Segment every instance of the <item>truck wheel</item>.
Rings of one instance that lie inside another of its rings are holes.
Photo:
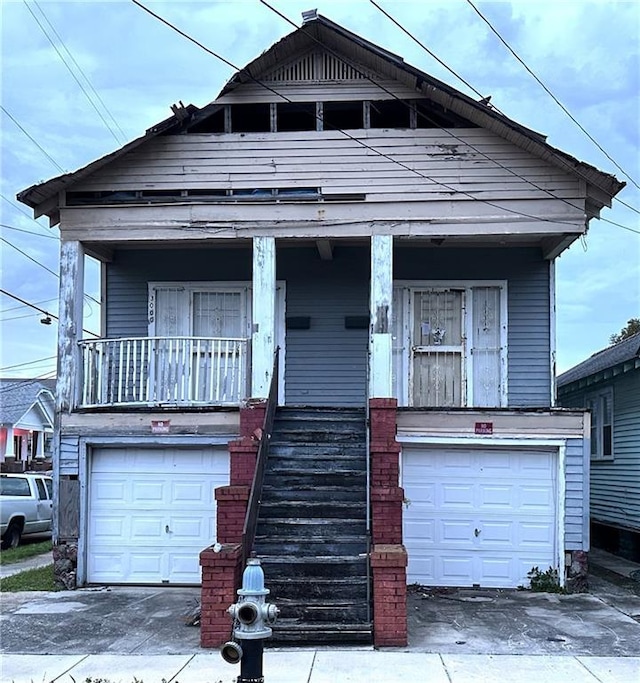
[[[15,548],[19,545],[20,540],[21,536],[21,529],[19,525],[15,522],[11,522],[4,535],[1,546],[3,550]]]

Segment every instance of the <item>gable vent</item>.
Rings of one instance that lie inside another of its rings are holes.
[[[358,70],[341,60],[330,54],[322,53],[309,53],[296,61],[282,66],[268,74],[265,80],[276,82],[291,82],[312,81],[316,82],[323,81],[351,81],[367,79],[363,71]]]

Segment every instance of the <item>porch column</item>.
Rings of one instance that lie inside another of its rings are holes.
[[[59,318],[58,333],[58,356],[56,398],[56,407],[58,412],[71,412],[76,402],[77,383],[79,378],[79,356],[78,341],[82,338],[84,281],[84,251],[79,241],[63,241],[61,245],[60,260]]]
[[[275,237],[253,237],[253,244],[252,338],[251,361],[251,398],[267,398],[273,369],[273,357],[275,350],[275,318],[276,284]]]
[[[36,441],[36,448],[33,457],[37,459],[43,460],[45,456],[44,452],[45,432],[43,431],[34,431],[33,437]]]
[[[371,240],[371,274],[370,299],[371,337],[370,341],[369,398],[393,398],[392,373],[392,337],[391,332],[393,277],[393,237],[389,235],[372,235]]]
[[[5,457],[12,458],[16,457],[14,441],[14,431],[13,426],[8,426],[6,429],[6,436]]]

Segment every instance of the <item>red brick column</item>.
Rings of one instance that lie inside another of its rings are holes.
[[[373,544],[402,544],[402,505],[404,498],[404,490],[400,487],[371,487],[371,519]]]
[[[223,544],[234,544],[241,543],[243,529],[250,490],[249,486],[224,486],[216,488],[215,493],[217,504],[216,518],[217,542]]]
[[[204,648],[218,647],[231,638],[232,620],[227,611],[228,607],[236,602],[236,589],[241,585],[242,565],[242,547],[238,544],[229,544],[223,546],[220,552],[215,552],[213,547],[206,548],[200,554],[200,565],[202,569],[201,612],[201,628],[200,645]]]
[[[230,463],[230,485],[216,488],[215,497],[217,502],[216,531],[217,542],[223,546],[220,552],[215,552],[211,546],[200,553],[200,564],[202,568],[201,609],[201,647],[219,647],[231,637],[232,621],[226,610],[232,604],[236,602],[236,590],[241,586],[242,570],[242,551],[241,542],[246,510],[255,471],[256,459],[266,408],[265,401],[250,402],[240,410],[240,439],[229,443]]]
[[[374,642],[376,646],[404,646],[407,642],[406,586],[407,553],[402,543],[402,510],[404,491],[399,485],[399,461],[400,445],[396,440],[397,400],[390,398],[372,398],[370,402],[370,449],[371,469],[370,484],[372,551],[370,559],[373,577],[374,621]]]
[[[407,560],[407,554],[404,546],[396,544],[388,545],[374,545],[370,558],[373,577],[374,617],[374,643],[376,647],[387,646],[407,646],[406,570]]]

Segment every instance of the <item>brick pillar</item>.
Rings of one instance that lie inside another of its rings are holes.
[[[223,546],[218,553],[211,546],[200,553],[200,564],[202,568],[201,611],[201,647],[219,647],[231,637],[232,620],[225,610],[236,601],[236,590],[241,586],[242,570],[242,534],[248,501],[255,471],[256,459],[266,407],[265,401],[249,401],[246,406],[240,409],[240,439],[229,443],[230,463],[230,485],[216,488],[215,495],[217,504],[216,523],[217,543]]]
[[[201,612],[201,626],[200,645],[204,648],[218,647],[231,638],[232,632],[232,620],[226,609],[236,601],[236,590],[241,585],[242,567],[242,549],[240,544],[230,544],[224,545],[218,553],[211,547],[204,549],[200,554],[200,565],[202,569]]]
[[[406,577],[407,554],[403,545],[395,544],[382,544],[373,546],[370,559],[373,576],[374,617],[374,643],[376,647],[391,646],[407,646],[407,611],[406,598],[407,592]]]
[[[224,486],[216,488],[215,493],[217,504],[216,516],[217,542],[223,544],[236,544],[241,543],[243,529],[250,490],[249,486]]]
[[[397,400],[390,398],[372,398],[369,403],[370,425],[370,486],[372,550],[370,561],[373,575],[374,623],[374,645],[379,646],[403,646],[407,643],[406,576],[407,554],[402,542],[402,516],[404,492],[399,485],[399,460],[400,446],[396,439]]]

